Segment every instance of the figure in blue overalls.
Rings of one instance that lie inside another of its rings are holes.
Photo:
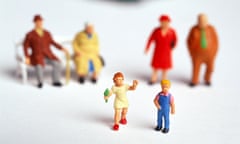
[[[158,110],[158,118],[157,123],[158,123],[156,128],[154,129],[157,131],[163,130],[161,131],[164,133],[168,133],[169,131],[169,114],[171,109],[171,114],[174,114],[175,112],[175,107],[174,100],[173,96],[169,93],[170,86],[171,84],[169,80],[163,80],[162,79],[161,84],[162,91],[158,93],[154,100],[154,103]],[[163,118],[164,120],[164,129],[163,126]]]

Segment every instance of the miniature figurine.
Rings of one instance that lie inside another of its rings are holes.
[[[149,49],[150,49],[151,43],[155,42],[155,47],[154,51],[151,65],[153,70],[152,77],[151,75],[151,79],[149,82],[150,85],[154,84],[157,80],[157,74],[158,70],[162,70],[162,79],[167,79],[167,74],[168,70],[172,68],[172,49],[174,49],[176,45],[177,41],[177,37],[174,29],[169,26],[170,24],[170,20],[169,16],[165,15],[162,15],[159,19],[160,23],[160,27],[155,28],[150,36],[145,49],[145,54],[147,54]]]
[[[79,78],[79,81],[82,85],[85,81],[85,79],[89,72],[92,72],[91,82],[96,83],[98,78],[98,76],[102,68],[103,64],[103,60],[99,54],[99,43],[97,34],[94,31],[94,27],[92,24],[88,23],[86,23],[85,28],[84,30],[78,33],[75,37],[73,42],[74,58],[75,65],[77,74],[78,74]]]
[[[193,68],[192,73],[192,79],[190,85],[192,87],[199,83],[199,76],[200,68],[202,64],[206,64],[206,70],[204,78],[206,86],[210,86],[211,84],[211,78],[214,67],[214,63],[215,59],[218,49],[218,39],[217,34],[213,26],[209,24],[208,25],[208,20],[206,15],[204,14],[199,14],[198,18],[198,22],[197,25],[193,26],[190,31],[187,40],[187,44],[188,48],[192,61]]]
[[[124,125],[127,124],[127,120],[126,117],[128,109],[129,104],[128,101],[126,94],[127,91],[130,90],[135,90],[138,84],[138,82],[137,80],[133,80],[133,82],[132,86],[127,85],[129,84],[124,84],[124,75],[120,72],[116,72],[118,73],[115,73],[113,78],[114,86],[112,86],[111,90],[107,89],[105,90],[104,94],[104,98],[107,103],[108,98],[113,94],[115,94],[114,109],[115,109],[114,122],[113,130],[117,131],[119,128],[119,123],[124,124]]]
[[[162,91],[158,93],[154,100],[154,103],[158,110],[158,116],[157,125],[155,129],[157,131],[161,131],[161,129],[163,133],[168,133],[169,131],[169,119],[170,107],[171,109],[171,114],[173,114],[175,113],[175,109],[174,98],[169,92],[170,86],[171,84],[169,80],[162,80],[161,83],[161,87]],[[162,124],[162,119],[164,119],[164,127],[162,130],[163,125]]]
[[[50,48],[50,45],[53,45],[60,50],[64,51],[68,55],[68,51],[60,45],[54,41],[51,35],[48,31],[43,28],[43,18],[39,15],[35,15],[33,21],[35,25],[34,29],[28,33],[26,35],[25,39],[23,43],[24,52],[25,56],[25,60],[26,64],[30,65],[30,64],[34,66],[36,73],[38,81],[38,85],[36,85],[40,88],[42,88],[43,84],[43,69],[45,65],[45,63],[52,65],[53,69],[52,73],[53,85],[54,86],[62,86],[62,83],[60,82],[61,70],[61,64],[59,60],[53,53]],[[31,49],[31,53],[30,54],[29,49]]]

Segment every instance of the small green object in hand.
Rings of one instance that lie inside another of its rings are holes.
[[[108,88],[104,91],[104,96],[108,96],[110,92]]]
[[[110,92],[108,88],[104,91],[104,95],[105,97],[109,96],[109,94]],[[108,100],[108,99],[106,99],[105,101],[107,104]]]

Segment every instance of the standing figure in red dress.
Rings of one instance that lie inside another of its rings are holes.
[[[145,50],[145,54],[147,54],[147,53],[150,48],[152,42],[156,43],[155,44],[155,47],[153,55],[153,57],[151,65],[153,69],[153,73],[152,74],[151,79],[149,82],[150,85],[154,84],[157,80],[157,74],[158,70],[162,70],[162,80],[167,79],[167,74],[168,70],[172,68],[172,58],[171,54],[173,48],[174,49],[176,45],[177,41],[177,37],[174,29],[173,29],[169,26],[170,24],[170,17],[166,15],[162,15],[159,19],[160,23],[160,26],[154,29],[147,43]]]

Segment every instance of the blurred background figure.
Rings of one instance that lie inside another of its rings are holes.
[[[218,39],[217,34],[214,27],[212,25],[208,24],[208,20],[206,15],[204,14],[199,14],[198,17],[198,21],[196,25],[192,27],[189,33],[187,40],[187,44],[190,55],[191,56],[193,69],[192,70],[192,79],[189,85],[192,87],[199,83],[199,76],[200,68],[202,64],[206,64],[206,69],[204,78],[206,86],[210,86],[211,84],[211,78],[214,67],[214,63],[215,59],[218,49]]]
[[[89,23],[86,23],[85,25],[85,29],[77,34],[74,39],[73,44],[74,56],[75,68],[77,73],[79,77],[79,81],[81,84],[85,82],[86,77],[90,71],[92,74],[91,79],[92,83],[96,83],[98,78],[98,76],[102,68],[103,64],[102,58],[100,57],[99,52],[99,42],[97,34],[94,32],[94,28],[93,24]]]
[[[151,43],[155,43],[155,47],[154,51],[151,65],[153,70],[152,74],[151,79],[149,82],[150,86],[151,85],[157,82],[157,74],[158,70],[162,70],[162,80],[167,79],[167,74],[168,70],[172,68],[172,49],[174,49],[176,45],[177,41],[177,37],[174,29],[170,27],[170,17],[166,15],[162,15],[159,19],[160,23],[160,26],[154,29],[151,35],[150,36],[145,49],[145,54],[147,54],[149,49],[150,49]]]
[[[34,29],[28,33],[27,33],[24,41],[23,44],[24,51],[26,64],[31,65],[33,65],[36,71],[37,79],[38,79],[38,83],[37,87],[42,88],[43,84],[43,69],[45,65],[45,64],[49,64],[53,67],[52,76],[53,82],[53,86],[62,86],[61,81],[60,83],[61,69],[61,64],[59,60],[53,53],[50,48],[51,45],[53,45],[60,50],[61,50],[68,54],[68,51],[60,45],[54,41],[51,35],[48,31],[43,28],[43,18],[39,15],[35,15],[33,20],[34,24]],[[30,54],[29,49],[31,49],[31,53]]]

